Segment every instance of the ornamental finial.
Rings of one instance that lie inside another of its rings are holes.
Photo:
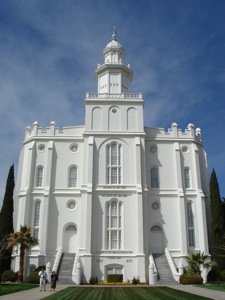
[[[117,33],[115,29],[115,25],[113,28],[112,40],[118,41],[117,40],[116,36],[117,34]]]

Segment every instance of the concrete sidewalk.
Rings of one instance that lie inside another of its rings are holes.
[[[75,287],[79,287],[75,285],[62,284],[58,283],[56,287],[56,291],[54,292],[50,291],[50,286],[51,285],[47,284],[45,293],[44,291],[40,292],[39,290],[39,286],[36,288],[21,292],[15,293],[0,297],[0,300],[37,300],[42,299],[57,292],[58,291],[62,290],[70,286]],[[225,292],[214,291],[207,289],[194,286],[190,285],[182,285],[178,284],[176,285],[168,285],[167,287],[186,292],[193,294],[193,299],[194,300],[194,295],[197,295],[205,297],[209,299],[218,300],[225,300]],[[94,287],[98,288],[103,286],[78,286],[85,288],[90,287]],[[143,286],[144,289],[148,286]],[[125,286],[121,286],[117,288],[124,287]],[[152,286],[152,288],[156,287],[157,286]],[[130,285],[129,287],[135,287]],[[111,285],[109,288],[112,287]]]

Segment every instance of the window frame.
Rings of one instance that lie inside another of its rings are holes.
[[[34,205],[34,209],[33,226],[33,237],[37,238],[37,240],[39,236],[40,222],[41,205],[41,201],[39,199],[35,201]]]
[[[108,250],[117,251],[122,249],[122,202],[116,199],[112,199],[112,200],[106,203],[106,227],[105,225],[106,231],[106,249]]]
[[[77,188],[78,184],[78,169],[76,165],[73,165],[69,167],[68,174],[68,188]],[[75,171],[73,174],[72,171],[75,170]]]
[[[43,187],[43,182],[44,168],[43,166],[39,166],[37,167],[36,180],[36,187],[41,188],[39,187]]]
[[[191,178],[190,169],[189,167],[185,167],[184,170],[184,185],[185,189],[190,189],[191,187]]]
[[[188,201],[186,205],[187,213],[187,229],[188,247],[191,248],[195,248],[196,243],[195,238],[195,226],[194,221],[193,206],[193,202],[189,201]]]
[[[153,166],[152,168],[151,166],[150,173],[150,178],[151,184],[151,188],[155,188],[155,189],[159,188],[159,168],[155,166]],[[153,173],[154,172],[156,173]]]
[[[106,179],[107,184],[112,185],[121,185],[122,183],[122,146],[120,143],[116,142],[112,142],[112,143],[107,145],[106,157],[107,163],[106,162],[107,168],[106,173],[107,178]]]

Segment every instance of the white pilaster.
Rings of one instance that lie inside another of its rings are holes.
[[[176,174],[177,179],[178,203],[178,212],[179,212],[177,217],[179,218],[180,222],[177,222],[180,224],[178,229],[177,227],[177,232],[180,236],[180,246],[181,254],[186,255],[187,255],[188,251],[187,244],[187,240],[186,219],[186,205],[184,196],[183,192],[182,175],[181,159],[180,152],[179,144],[175,142],[175,154]]]

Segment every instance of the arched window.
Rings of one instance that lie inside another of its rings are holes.
[[[43,185],[43,167],[41,166],[40,165],[37,169],[37,179],[36,186],[38,187],[42,187]]]
[[[40,213],[40,201],[36,201],[35,205],[34,214],[33,232],[33,236],[36,238],[38,238],[39,231],[39,227]]]
[[[189,168],[185,168],[184,171],[184,180],[186,190],[188,188],[190,188],[190,169]]]
[[[159,179],[158,172],[158,168],[154,167],[153,167],[151,169],[151,188],[159,188]]]
[[[69,187],[76,187],[77,185],[77,168],[76,166],[72,166],[71,168],[70,166],[69,173]]]
[[[188,237],[188,243],[189,247],[195,247],[195,242],[194,225],[194,218],[193,213],[192,204],[193,203],[189,202],[187,204],[187,221]]]
[[[121,249],[121,229],[122,231],[121,224],[121,208],[122,204],[115,200],[113,200],[113,201],[107,204],[107,249]]]
[[[113,143],[113,144],[107,146],[107,183],[110,184],[121,184],[121,174],[122,172],[121,167],[122,169],[121,157],[122,147],[121,145],[117,143]]]

